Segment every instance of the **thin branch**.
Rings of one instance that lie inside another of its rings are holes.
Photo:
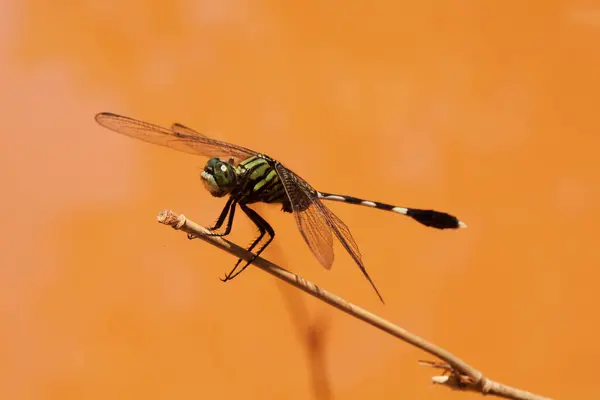
[[[504,398],[522,400],[548,400],[548,398],[537,395],[496,382],[486,377],[479,371],[451,353],[402,328],[343,299],[319,287],[315,284],[272,263],[258,256],[251,264],[266,272],[347,313],[438,358],[444,362],[419,361],[421,365],[444,370],[443,375],[432,377],[433,384],[441,384],[454,390],[473,391],[488,395],[493,395]],[[179,215],[168,210],[162,210],[157,218],[159,222],[197,237],[237,257],[247,261],[252,258],[253,254],[221,237],[209,236],[209,231],[194,222],[187,219],[183,214]]]

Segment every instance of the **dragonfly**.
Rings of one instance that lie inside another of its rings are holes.
[[[96,114],[95,119],[101,126],[121,134],[190,154],[203,156],[208,158],[200,177],[204,186],[213,197],[229,197],[215,224],[207,228],[212,236],[228,236],[232,228],[237,205],[255,225],[259,234],[247,249],[254,256],[241,267],[242,259],[238,259],[232,270],[220,279],[224,282],[230,281],[244,271],[273,241],[275,232],[271,225],[249,205],[256,203],[280,204],[283,212],[293,214],[300,233],[313,254],[326,269],[331,269],[334,260],[333,235],[337,238],[367,279],[383,304],[383,298],[367,271],[358,246],[346,224],[327,207],[323,201],[336,201],[388,211],[406,216],[426,226],[438,229],[450,229],[465,228],[466,224],[453,215],[438,211],[397,206],[350,196],[318,191],[298,175],[278,161],[266,155],[235,144],[210,138],[182,124],[174,123],[169,129],[161,126],[108,112]]]

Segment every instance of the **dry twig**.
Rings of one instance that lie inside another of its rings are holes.
[[[318,287],[317,285],[262,258],[258,257],[253,261],[253,265],[323,301],[341,310],[438,358],[444,362],[419,361],[420,365],[444,370],[442,375],[432,377],[433,384],[440,384],[455,390],[471,391],[510,399],[525,400],[547,400],[548,398],[537,395],[496,382],[486,377],[482,373],[451,353],[402,328],[343,299]],[[183,214],[179,215],[167,210],[162,210],[156,219],[161,223],[193,235],[241,259],[250,260],[253,254],[221,237],[208,236],[208,231],[201,226],[187,219]]]

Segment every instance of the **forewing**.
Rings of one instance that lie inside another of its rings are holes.
[[[146,142],[168,147],[173,149],[191,154],[209,157],[217,157],[228,156],[233,157],[237,160],[241,160],[255,155],[258,153],[244,147],[213,139],[208,138],[191,129],[179,124],[173,124],[177,128],[170,130],[157,125],[110,113],[100,113],[96,115],[96,121],[104,127],[119,133],[142,140]]]
[[[311,186],[302,187],[298,177],[278,163],[274,165],[277,173],[284,186],[287,195],[290,200],[294,216],[300,232],[309,247],[318,260],[325,268],[330,269],[332,266],[334,258],[333,245],[333,239],[329,225],[317,202],[315,204],[316,194]]]
[[[326,252],[329,262],[333,263],[332,231],[359,267],[361,271],[373,288],[382,302],[382,297],[365,268],[359,248],[346,224],[340,219],[319,200],[316,190],[301,178],[280,164],[276,164],[276,169],[291,202],[295,217],[301,232],[311,249],[324,266],[331,269],[331,264],[327,265],[321,259],[318,251]]]
[[[173,123],[171,126],[171,130],[176,134],[182,135],[186,135],[202,137],[206,137],[207,136],[197,131],[182,124],[178,123]]]

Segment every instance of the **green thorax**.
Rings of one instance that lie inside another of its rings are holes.
[[[283,203],[285,212],[289,207],[289,202],[285,190],[273,165],[273,162],[258,156],[254,156],[240,162],[236,169],[240,191],[238,195],[240,203],[254,203],[258,202],[273,203]]]

